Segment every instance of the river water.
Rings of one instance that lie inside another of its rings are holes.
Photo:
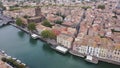
[[[8,25],[8,26],[1,27],[0,30],[0,49],[4,50],[8,53],[7,54],[13,57],[15,57],[19,59],[23,62],[27,64],[30,68],[120,68],[120,66],[115,65],[106,63],[104,62],[98,62],[100,63],[96,65],[91,63],[86,62],[83,58],[76,57],[69,54],[64,55],[60,53],[55,51],[48,46],[50,45],[48,45],[43,42],[39,40],[35,40],[33,39],[27,34],[12,26]]]

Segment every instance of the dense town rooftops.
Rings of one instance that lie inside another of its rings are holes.
[[[74,39],[70,36],[66,34],[62,34],[64,33],[60,34],[57,36],[64,39],[64,40],[72,42],[73,40]]]

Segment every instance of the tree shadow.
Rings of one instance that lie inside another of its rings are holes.
[[[29,41],[32,45],[36,45],[37,44],[37,40],[34,39],[30,37]]]
[[[44,42],[42,49],[43,47],[43,49],[46,53],[50,53],[51,54],[55,53],[53,49],[51,48],[49,44],[45,43]]]
[[[19,37],[23,38],[25,34],[23,31],[18,31],[18,33]]]

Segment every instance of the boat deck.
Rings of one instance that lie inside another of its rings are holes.
[[[98,64],[98,58],[88,55],[87,55],[85,60],[92,63],[97,64]]]

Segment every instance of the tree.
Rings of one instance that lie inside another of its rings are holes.
[[[63,20],[65,19],[66,15],[65,15],[60,12],[58,12],[54,15],[60,16],[64,19]]]
[[[87,10],[87,9],[92,7],[89,6],[82,6],[81,8],[85,10]]]
[[[49,30],[45,30],[41,32],[41,36],[44,38],[46,38],[55,39],[56,37],[56,35],[52,32],[54,31]]]
[[[57,16],[61,16],[61,12],[59,10],[56,14]]]
[[[16,68],[26,68],[26,66],[22,64],[20,64],[11,58],[4,58],[3,56],[2,61],[3,61],[12,65]]]
[[[27,19],[28,18],[30,18],[30,16],[26,15],[22,16]]]
[[[48,20],[44,20],[42,24],[44,26],[48,27],[52,27],[52,26]]]
[[[112,16],[112,18],[116,18],[117,20],[117,16],[115,15],[116,16]]]
[[[61,16],[63,19],[64,20],[66,16],[65,15],[61,15]]]
[[[6,10],[6,7],[4,7],[2,2],[0,0],[0,8],[3,8],[1,9]]]
[[[17,4],[15,4],[14,7],[19,7],[19,5]]]
[[[62,24],[64,22],[60,20],[58,20],[54,22],[57,24]]]
[[[105,9],[105,5],[98,5],[98,9],[103,9],[101,10]]]
[[[36,27],[35,23],[29,23],[28,25],[28,29],[32,31],[36,29]]]
[[[116,17],[117,13],[116,10],[111,11],[115,14]]]
[[[19,18],[17,18],[16,23],[18,26],[23,26],[22,20]]]

